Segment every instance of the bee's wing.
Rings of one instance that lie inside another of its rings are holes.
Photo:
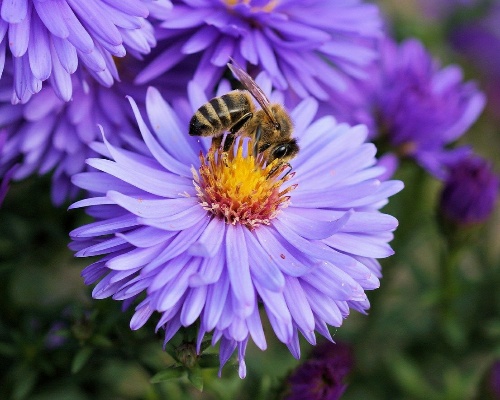
[[[260,105],[265,112],[273,123],[277,123],[270,108],[270,102],[267,97],[262,90],[250,76],[247,72],[242,69],[233,59],[231,59],[232,63],[227,64],[229,68],[233,74],[243,85],[252,95]]]

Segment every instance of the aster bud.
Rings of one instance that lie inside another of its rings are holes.
[[[176,354],[178,359],[180,363],[188,368],[193,368],[196,364],[198,356],[196,350],[196,344],[189,342],[183,342],[180,346],[176,348]]]
[[[499,186],[499,179],[494,173],[490,163],[483,159],[477,156],[472,156],[461,160],[451,166],[441,195],[439,208],[442,215],[448,221],[458,225],[467,225],[481,223],[487,219],[493,211],[498,194]]]

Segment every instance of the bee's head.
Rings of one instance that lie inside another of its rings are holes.
[[[276,122],[273,125],[274,137],[283,139],[291,137],[293,129],[293,124],[287,112],[282,105],[276,103],[272,104],[270,108]]]

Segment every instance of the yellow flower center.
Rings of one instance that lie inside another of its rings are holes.
[[[200,154],[201,165],[199,169],[199,175],[193,167],[194,182],[200,203],[204,209],[224,220],[229,224],[239,223],[252,230],[262,224],[269,224],[271,219],[275,218],[281,209],[288,205],[290,197],[288,193],[294,189],[297,185],[291,185],[281,190],[282,184],[290,179],[294,175],[285,173],[291,166],[276,160],[267,165],[260,155],[256,159],[252,153],[253,141],[237,138],[228,152],[212,147],[205,156]]]

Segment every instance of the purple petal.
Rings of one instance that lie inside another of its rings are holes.
[[[87,0],[83,2],[76,0],[66,0],[71,7],[81,20],[89,26],[95,34],[102,38],[103,40],[112,45],[120,45],[122,42],[122,38],[116,26],[110,22],[110,18],[104,8],[99,6],[99,4],[94,0]]]
[[[190,37],[184,44],[181,51],[185,54],[189,54],[196,53],[205,49],[214,42],[218,35],[218,31],[214,27],[210,26],[204,26]]]
[[[77,53],[75,48],[68,40],[59,38],[55,36],[52,36],[52,42],[56,51],[57,55],[62,66],[69,74],[73,74],[76,70],[78,65],[78,60]]]
[[[157,89],[151,87],[147,89],[146,102],[146,107],[149,120],[157,138],[163,146],[164,150],[187,166],[195,165],[199,165],[199,160],[198,155],[199,151],[199,147],[193,148],[193,141],[189,139],[187,132],[187,125],[184,127],[176,113],[163,99]],[[190,171],[188,175],[191,179],[192,175]]]
[[[51,1],[49,2],[41,0],[34,0],[33,3],[37,14],[51,33],[60,38],[67,38],[69,34],[69,31],[66,25],[65,18],[66,16],[63,10],[68,7],[65,1]]]
[[[239,342],[240,342],[247,338],[248,336],[248,330],[246,326],[244,318],[236,317],[235,316],[226,331],[231,338]]]
[[[331,236],[343,228],[343,227],[348,221],[354,211],[352,210],[346,212],[339,218],[332,218],[328,220],[309,219],[304,212],[299,212],[295,209],[291,208],[279,215],[279,220],[287,226],[305,239],[316,240],[320,240]]]
[[[135,84],[143,84],[148,82],[166,72],[169,70],[185,57],[181,50],[183,43],[176,43],[164,51],[144,68],[142,70],[137,76],[135,80]]]
[[[394,254],[394,252],[389,245],[378,236],[376,237],[362,234],[350,233],[338,233],[330,238],[324,240],[324,243],[340,251],[367,257],[380,258],[384,258]]]
[[[114,201],[119,205],[135,215],[145,218],[159,218],[172,216],[181,212],[199,203],[196,198],[184,197],[174,199],[164,199],[146,200],[142,198],[135,198],[127,196],[115,191],[109,191],[106,196]]]
[[[162,251],[163,247],[162,245],[158,245],[148,248],[136,248],[126,253],[117,256],[108,261],[106,264],[107,267],[112,270],[124,271],[132,269],[135,270],[143,266],[148,263],[156,257]]]
[[[210,16],[214,11],[208,8],[196,10],[188,7],[176,6],[174,11],[171,13],[171,17],[162,22],[161,26],[165,28],[174,29],[179,28],[181,29],[194,27],[200,25],[204,23],[206,18]]]
[[[270,323],[277,337],[281,342],[285,343],[289,343],[293,335],[293,327],[291,322],[285,322],[276,318],[274,314],[269,312],[265,302],[265,307],[268,317]]]
[[[147,175],[123,167],[113,161],[98,159],[87,159],[87,164],[97,169],[107,173],[123,181],[139,188],[147,192],[160,196],[168,198],[178,198],[180,193],[187,190],[192,191],[194,187],[190,186],[181,186],[175,183],[171,183],[155,176]]]
[[[50,46],[52,61],[52,73],[50,77],[52,86],[58,97],[65,101],[69,101],[72,96],[72,83],[71,76],[62,66],[60,62],[55,49],[54,46]]]
[[[247,230],[244,230],[245,237],[247,242],[249,255],[251,272],[253,279],[258,281],[262,286],[269,290],[278,292],[281,291],[285,283],[285,279],[277,264],[273,262],[255,237],[253,233]]]
[[[165,311],[172,307],[182,296],[187,289],[190,275],[195,272],[197,265],[196,261],[191,260],[186,264],[183,267],[177,275],[173,276],[171,280],[158,291],[158,296],[156,304],[156,309],[161,312]]]
[[[2,0],[0,15],[3,20],[11,24],[15,24],[19,23],[26,18],[28,9],[28,0]]]
[[[295,323],[306,333],[313,333],[315,325],[314,316],[309,305],[305,292],[297,278],[287,277],[286,280],[286,284],[284,288],[283,295],[291,315]]]
[[[326,296],[322,293],[310,285],[306,283],[302,283],[311,308],[316,315],[323,321],[332,326],[340,327],[342,323],[342,315],[336,303],[330,298]]]
[[[28,46],[30,34],[31,20],[31,6],[30,11],[22,21],[16,24],[11,24],[9,27],[9,46],[13,56],[16,57],[20,57],[26,53]],[[3,8],[3,3],[2,4],[2,10]]]
[[[116,236],[121,238],[125,240],[132,245],[136,247],[143,248],[154,246],[161,244],[165,245],[172,237],[176,235],[176,232],[162,230],[148,226],[144,226],[125,233],[116,233]]]
[[[225,227],[223,222],[216,218],[213,218],[209,223],[207,227],[199,238],[188,250],[189,254],[198,256],[211,258],[215,256],[219,251],[221,247],[222,242],[224,238]]]
[[[143,138],[151,153],[165,169],[179,175],[190,177],[192,175],[189,166],[179,161],[173,157],[163,149],[152,135],[144,121],[135,102],[130,97],[129,100],[141,132]],[[147,97],[153,96],[153,93]],[[151,89],[147,92],[151,93]],[[148,100],[148,106],[150,103]]]
[[[70,232],[70,236],[73,238],[77,238],[92,237],[106,235],[110,234],[131,228],[138,225],[135,215],[126,215],[101,221],[94,222],[75,229]]]
[[[269,259],[279,266],[280,270],[284,273],[291,276],[300,276],[309,273],[315,265],[311,263],[305,265],[300,261],[295,258],[285,246],[283,242],[279,240],[272,234],[270,230],[263,227],[254,231],[262,247],[267,254]]]
[[[51,57],[47,56],[50,52],[50,45],[48,32],[41,22],[35,14],[31,28],[30,41],[28,52],[31,70],[34,76],[41,80],[46,80],[50,75],[52,67]]]
[[[130,322],[130,329],[135,330],[136,330],[142,327],[147,321],[152,314],[154,310],[149,307],[149,304],[145,304],[137,307],[133,316]]]
[[[82,189],[95,193],[106,193],[109,189],[111,187],[123,194],[137,194],[141,192],[135,187],[107,174],[100,172],[82,172],[84,173],[79,173],[72,176],[72,183]]]
[[[206,331],[212,331],[218,323],[224,308],[229,290],[229,280],[226,274],[222,274],[219,282],[209,286],[203,316],[203,325]]]
[[[193,324],[196,320],[200,314],[205,304],[207,293],[207,286],[203,286],[199,287],[190,289],[189,293],[184,301],[180,317],[181,322],[183,326],[189,326]]]
[[[222,247],[219,252],[210,258],[204,258],[197,273],[192,275],[189,283],[191,287],[194,287],[208,285],[215,283],[220,279],[221,275],[225,269],[225,251],[223,247]]]
[[[255,305],[255,293],[251,278],[246,241],[241,225],[238,224],[233,226],[228,226],[226,233],[226,260],[228,273],[231,284],[232,291],[238,303],[234,305],[237,309],[237,313],[242,316],[247,316],[251,314]]]

